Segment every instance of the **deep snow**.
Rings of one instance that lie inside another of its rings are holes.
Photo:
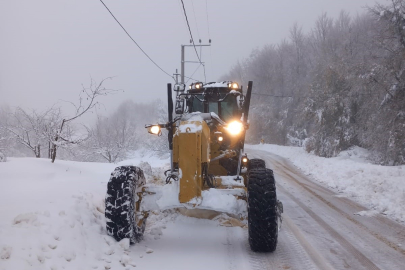
[[[117,164],[95,163],[83,163],[57,160],[55,164],[46,159],[24,158],[9,158],[7,162],[0,163],[0,270],[21,269],[132,269],[135,265],[139,269],[189,269],[190,264],[170,261],[177,248],[175,243],[190,244],[190,253],[186,262],[199,259],[201,248],[192,245],[194,240],[214,248],[203,251],[217,258],[226,257],[223,235],[230,232],[241,238],[245,238],[244,229],[239,227],[227,228],[219,226],[223,219],[211,220],[201,220],[182,216],[173,211],[155,212],[149,218],[144,242],[130,247],[126,240],[118,243],[106,234],[104,212],[104,199],[109,176]],[[301,148],[266,145],[258,145],[247,147],[269,151],[287,158],[308,175],[347,196],[369,206],[371,210],[357,214],[368,215],[379,212],[401,221],[405,221],[405,166],[397,167],[385,167],[368,163],[366,159],[367,153],[364,149],[356,148],[342,153],[339,157],[327,159],[308,154]],[[164,170],[169,168],[168,159],[139,156],[118,165],[140,165],[144,170],[150,183],[162,182]],[[219,261],[205,260],[198,265],[194,265],[192,269],[228,268],[226,258]],[[198,227],[203,233],[191,236],[191,228]]]

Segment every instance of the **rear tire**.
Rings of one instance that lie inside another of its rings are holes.
[[[142,240],[146,222],[145,220],[138,225],[136,212],[135,211],[135,204],[138,199],[136,192],[137,188],[145,183],[145,178],[143,172],[140,168],[133,166],[122,166],[116,168],[111,174],[110,180],[107,185],[107,192],[105,202],[105,212],[107,233],[118,241],[128,237],[131,243],[135,243]]]
[[[248,170],[250,170],[258,168],[266,168],[266,165],[264,160],[262,159],[250,159],[249,162],[248,166]]]
[[[249,243],[252,251],[259,252],[272,252],[276,249],[278,234],[278,203],[276,193],[276,189],[273,171],[265,168],[257,168],[249,171],[248,176],[249,181],[248,190],[248,221]]]

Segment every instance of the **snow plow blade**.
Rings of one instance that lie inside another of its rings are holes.
[[[163,210],[181,208],[191,210],[196,209],[213,211],[219,213],[225,213],[233,217],[236,217],[240,219],[247,219],[247,202],[246,189],[243,184],[235,186],[226,186],[222,185],[216,188],[211,188],[201,191],[201,197],[196,197],[185,203],[181,203],[179,199],[179,182],[174,182],[163,186],[151,185],[145,185],[138,191],[138,195],[141,199],[140,207],[139,210],[143,212],[158,210]],[[196,213],[201,212],[202,211],[195,211]],[[221,180],[217,178],[219,182]]]

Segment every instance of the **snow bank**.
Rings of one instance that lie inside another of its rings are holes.
[[[136,266],[140,257],[148,251],[145,245],[134,246],[129,247],[129,242],[125,239],[119,243],[105,233],[104,201],[107,184],[111,173],[117,164],[73,162],[57,160],[53,164],[47,159],[25,158],[9,158],[8,162],[0,163],[0,270],[21,269],[84,269],[125,269]],[[150,226],[159,227],[161,236],[165,221],[165,216],[152,214],[150,219],[145,238],[154,241],[154,235],[150,231]],[[167,160],[160,160],[156,157],[152,160],[138,156],[119,164],[137,165],[143,162],[147,168],[146,160],[163,167]],[[157,170],[151,168],[151,178],[164,171],[160,166]],[[130,256],[130,252],[135,252],[137,256]]]
[[[131,165],[143,167],[150,184],[163,183],[163,173],[169,164],[168,160],[138,153],[131,159],[118,164],[74,162],[56,160],[53,165],[48,159],[24,158],[11,158],[6,162],[0,163],[0,270],[21,269],[76,269],[132,269],[136,267],[144,269],[156,269],[165,268],[161,261],[171,261],[172,245],[161,247],[156,241],[165,236],[166,224],[179,236],[185,233],[172,224],[180,218],[180,222],[194,222],[199,225],[200,220],[180,216],[172,210],[162,211],[152,211],[148,219],[143,242],[130,246],[127,238],[119,242],[106,234],[104,211],[106,188],[111,173],[117,165]],[[163,205],[178,202],[178,185],[162,185],[170,196],[172,201],[159,201]],[[223,207],[235,206],[230,200],[235,197],[223,193],[221,199]],[[211,228],[216,228],[220,221],[211,222]],[[207,199],[205,203],[214,201]],[[208,191],[209,196],[214,195]],[[239,211],[237,206],[234,211]]]
[[[307,175],[335,190],[348,196],[378,212],[387,215],[396,220],[405,222],[405,166],[384,166],[372,164],[367,160],[368,151],[359,147],[354,147],[347,151],[341,152],[338,157],[330,158],[322,158],[306,152],[303,148],[286,146],[270,145],[253,145],[247,146],[248,148],[268,151],[288,159],[296,166]]]

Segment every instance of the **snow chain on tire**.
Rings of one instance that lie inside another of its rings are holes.
[[[115,168],[111,175],[111,176],[107,186],[107,192],[105,202],[105,212],[107,233],[118,241],[128,237],[131,243],[135,243],[142,240],[145,228],[146,220],[139,227],[136,221],[135,204],[137,200],[136,188],[144,184],[145,180],[143,172],[140,168],[133,166],[123,166]]]
[[[279,207],[276,194],[276,189],[274,176],[272,170],[264,168],[257,168],[249,171],[248,174],[249,183],[248,188],[248,221],[249,243],[252,250],[256,252],[271,252],[275,250],[277,245],[278,229]]]

